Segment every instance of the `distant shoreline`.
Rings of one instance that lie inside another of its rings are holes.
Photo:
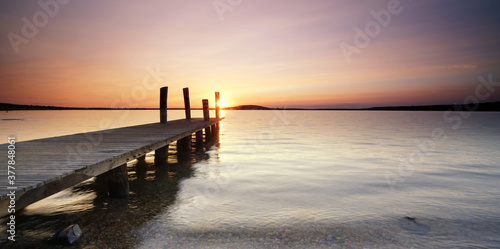
[[[480,103],[476,106],[472,105],[430,105],[408,106],[390,106],[380,107],[358,108],[272,108],[256,105],[243,105],[232,107],[220,108],[223,110],[308,110],[331,111],[469,111],[492,112],[500,112],[500,101],[498,102],[490,102]],[[0,111],[10,111],[33,110],[159,110],[159,108],[96,108],[74,107],[45,106],[35,105],[22,105],[6,103],[0,103]],[[168,110],[184,110],[184,108],[168,108]],[[203,110],[200,108],[192,108],[192,110]]]
[[[347,111],[459,111],[457,112],[466,111],[493,112],[500,112],[500,102],[487,102],[483,103],[479,103],[476,108],[476,106],[472,105],[459,104],[455,105],[429,105],[407,106],[390,106],[380,107],[358,108],[310,108],[312,109],[304,108],[305,109],[297,108],[284,108],[287,110],[324,110]]]

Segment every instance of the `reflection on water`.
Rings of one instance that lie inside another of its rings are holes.
[[[19,218],[20,236],[26,244],[47,245],[41,241],[68,224],[79,223],[86,236],[78,248],[121,247],[146,248],[500,248],[500,155],[497,150],[500,139],[500,113],[474,113],[462,122],[460,129],[452,129],[453,124],[445,121],[441,112],[362,112],[310,111],[227,111],[225,120],[221,123],[220,144],[200,154],[194,154],[192,161],[178,161],[172,145],[169,166],[155,165],[153,155],[147,156],[146,167],[139,167],[135,161],[129,164],[131,196],[127,201],[96,196],[91,180],[27,208]],[[112,116],[105,112],[94,112],[88,123],[84,123],[71,133],[83,131],[81,127],[95,127],[103,118]],[[156,112],[138,113],[130,114],[148,120],[157,118]],[[21,116],[25,121],[0,121],[0,127],[11,122],[29,122],[34,118],[29,116]],[[49,130],[56,117],[51,117],[48,127],[38,122],[39,129]],[[443,139],[433,140],[437,128]],[[87,116],[78,112],[67,116]]]

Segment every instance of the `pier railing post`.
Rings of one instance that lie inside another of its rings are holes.
[[[220,106],[219,104],[220,98],[220,94],[219,92],[215,92],[215,98],[216,114],[216,118],[219,119],[220,117],[220,113],[219,115],[220,110]]]
[[[183,88],[184,99],[185,109],[185,115],[187,120],[190,120],[191,118],[190,100],[189,95],[189,88],[185,87],[187,88]]]
[[[168,87],[162,87],[160,90],[160,123],[167,123],[167,103]]]
[[[203,107],[204,121],[208,121],[210,120],[209,107],[208,99],[203,99],[202,101]]]

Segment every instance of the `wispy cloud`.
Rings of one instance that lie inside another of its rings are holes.
[[[68,101],[68,105],[87,106],[107,106],[122,93],[116,89],[131,89],[141,82],[145,65],[160,65],[171,73],[167,84],[174,90],[186,86],[204,91],[220,90],[235,104],[326,106],[359,103],[363,105],[439,103],[459,99],[481,73],[500,73],[500,33],[496,30],[500,24],[500,3],[494,0],[476,1],[401,1],[404,11],[392,17],[391,22],[348,64],[339,48],[339,42],[352,40],[355,35],[354,27],[362,27],[374,18],[369,12],[387,9],[387,1],[383,0],[361,2],[344,0],[246,1],[221,21],[211,2],[167,1],[154,0],[147,3],[132,1],[71,1],[32,39],[16,54],[6,36],[10,32],[22,32],[24,16],[31,17],[39,8],[36,2],[18,1],[5,1],[0,4],[0,60],[0,100],[28,104],[35,95],[38,103],[47,104]],[[78,94],[78,98],[66,99],[69,94]],[[182,106],[180,98],[174,105]],[[154,106],[155,101],[143,103]]]

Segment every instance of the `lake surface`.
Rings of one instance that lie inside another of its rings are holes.
[[[97,196],[90,180],[27,207],[16,218],[18,233],[16,244],[6,242],[6,229],[1,226],[0,245],[42,247],[50,246],[44,241],[58,230],[69,224],[80,224],[85,236],[76,248],[112,247],[129,248],[500,248],[500,113],[393,112],[370,111],[223,111],[219,143],[204,153],[193,153],[193,160],[186,162],[177,160],[173,151],[169,159],[168,172],[161,174],[163,165],[154,165],[153,155],[147,156],[148,172],[142,179],[134,171],[134,161],[129,163],[130,199],[112,199]],[[0,137],[14,135],[21,141],[108,128],[155,122],[159,119],[157,111],[123,111],[21,111],[0,113]],[[183,111],[169,111],[169,119],[183,118]],[[203,116],[201,112],[194,112],[193,116]]]

